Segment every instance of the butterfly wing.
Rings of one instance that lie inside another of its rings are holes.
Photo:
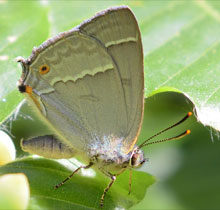
[[[119,72],[119,76],[122,84],[123,95],[125,102],[126,106],[124,108],[126,112],[128,124],[127,130],[124,141],[124,146],[125,150],[130,151],[135,143],[138,135],[140,131],[142,120],[143,115],[144,99],[144,84],[143,61],[143,54],[140,30],[139,29],[137,22],[133,14],[128,7],[121,7],[119,8],[111,9],[101,15],[100,14],[95,18],[84,23],[79,27],[79,29],[90,36],[94,37],[103,43],[104,46],[106,47],[108,52],[112,57],[116,65]]]
[[[62,33],[56,37],[48,40],[35,50],[28,60],[28,75],[25,80],[24,84],[32,87],[35,99],[37,98],[46,120],[56,131],[64,142],[67,143],[79,151],[84,151],[90,144],[103,141],[106,137],[112,135],[116,137],[124,139],[125,150],[129,151],[132,146],[135,142],[138,134],[143,112],[143,61],[142,48],[140,34],[136,20],[130,10],[126,7],[121,7],[108,10],[98,15],[71,31]],[[40,74],[39,71],[44,64],[48,66],[50,70],[47,74]]]

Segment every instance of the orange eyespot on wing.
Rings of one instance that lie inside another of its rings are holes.
[[[46,74],[50,71],[50,67],[46,64],[42,65],[41,65],[39,69],[40,74],[43,74],[41,75]]]

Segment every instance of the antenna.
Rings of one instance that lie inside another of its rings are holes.
[[[190,130],[186,130],[186,131],[174,137],[162,139],[163,140],[153,141],[155,142],[146,143],[148,142],[152,139],[161,134],[177,126],[182,123],[189,118],[192,114],[192,112],[188,112],[186,116],[176,123],[165,129],[157,133],[144,141],[139,147],[140,148],[145,146],[148,145],[152,144],[159,143],[171,140],[179,139],[189,134],[190,134],[191,131]]]

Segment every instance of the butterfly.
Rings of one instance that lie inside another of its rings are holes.
[[[20,57],[18,61],[22,67],[22,75],[18,82],[18,88],[34,106],[41,117],[53,131],[53,135],[38,136],[21,142],[23,150],[49,158],[70,158],[78,154],[89,164],[78,168],[62,182],[55,187],[57,188],[61,186],[82,168],[89,168],[94,166],[111,179],[100,200],[101,208],[107,192],[115,181],[117,176],[127,169],[138,168],[147,161],[141,148],[149,144],[180,138],[188,134],[189,130],[177,136],[159,141],[148,143],[151,138],[143,142],[140,146],[136,146],[142,123],[144,107],[144,86],[143,51],[140,30],[135,16],[127,6],[120,6],[111,8],[98,13],[92,18],[85,21],[80,25],[68,31],[61,33],[54,37],[49,39],[33,50],[29,58],[25,59]],[[186,120],[191,115],[191,111],[179,122],[153,136],[158,135]],[[131,179],[129,185],[131,190]]]

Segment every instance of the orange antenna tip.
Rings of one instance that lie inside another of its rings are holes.
[[[188,112],[188,116],[191,116],[192,114],[192,112]]]
[[[181,119],[181,120],[167,128],[157,133],[144,141],[139,147],[140,148],[141,148],[148,145],[152,144],[157,143],[168,141],[176,139],[180,139],[185,136],[191,133],[191,131],[189,130],[187,130],[180,134],[176,136],[169,138],[167,138],[160,140],[148,143],[150,140],[157,136],[158,136],[166,131],[170,130],[170,129],[175,127],[183,122],[188,119],[188,117],[192,115],[192,112],[188,112],[186,116],[185,114],[185,117]]]

